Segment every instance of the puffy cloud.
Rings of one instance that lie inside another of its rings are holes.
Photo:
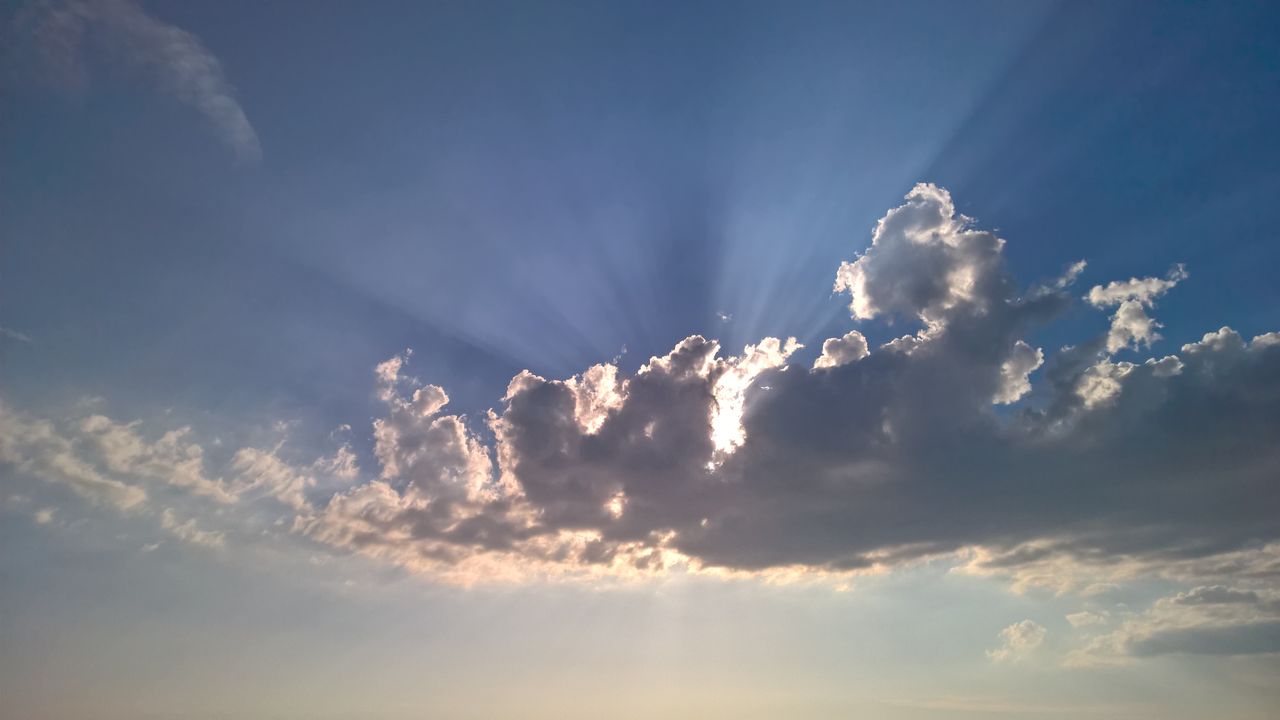
[[[374,423],[384,482],[351,491],[350,498],[381,498],[377,513],[362,505],[357,515],[395,528],[397,541],[364,527],[364,543],[428,543],[434,556],[522,552],[580,564],[612,563],[639,547],[702,570],[851,572],[950,553],[968,553],[970,571],[1012,574],[1103,557],[1133,573],[1216,557],[1278,534],[1260,494],[1276,451],[1262,439],[1280,423],[1274,399],[1243,391],[1266,386],[1278,362],[1267,339],[1248,344],[1223,331],[1176,355],[1133,364],[1102,356],[1103,337],[1056,355],[1036,403],[1002,419],[989,406],[1037,396],[1029,377],[1046,359],[1020,337],[1051,320],[1071,301],[1064,291],[1084,266],[1078,262],[1062,278],[1019,295],[1003,262],[1003,241],[956,214],[945,190],[921,185],[878,224],[870,251],[840,268],[836,287],[851,292],[854,316],[892,315],[920,322],[920,330],[868,352],[858,332],[827,341],[813,372],[796,372],[785,365],[796,344],[769,339],[727,358],[713,340],[692,336],[627,378],[614,365],[599,365],[574,378],[553,381],[525,372],[511,381],[502,408],[488,417],[496,442],[487,450],[458,417],[438,414],[448,396],[433,386],[414,387],[401,398],[386,388],[400,381],[403,356],[379,367],[380,396],[390,403],[391,415]],[[1098,289],[1099,302],[1150,302],[1186,275],[1179,267],[1165,279],[1132,280]],[[431,504],[446,522],[406,524],[417,503]],[[447,528],[481,522],[486,532],[456,545]],[[1188,417],[1221,417],[1221,432],[1207,437]],[[402,472],[406,456],[422,459],[417,473]],[[1093,584],[1117,577],[1100,571]]]
[[[1147,315],[1146,311],[1142,304],[1135,300],[1123,301],[1113,316],[1110,329],[1108,333],[1106,347],[1109,352],[1115,352],[1131,346],[1136,350],[1144,346],[1148,346],[1162,337],[1156,329],[1163,326]]]
[[[1002,383],[992,401],[998,404],[1010,404],[1016,402],[1031,390],[1029,375],[1043,364],[1044,356],[1042,349],[1034,348],[1019,340],[1015,344],[1010,356],[1001,366]]]
[[[1120,305],[1132,301],[1144,306],[1150,306],[1155,299],[1163,295],[1189,276],[1184,265],[1178,264],[1173,267],[1164,278],[1151,277],[1143,278],[1131,278],[1126,281],[1114,281],[1104,286],[1094,286],[1085,298],[1092,306],[1102,308]]]
[[[611,364],[599,364],[590,368],[580,376],[566,381],[573,389],[575,396],[575,417],[583,431],[589,434],[598,431],[610,413],[621,408],[625,400],[623,385],[618,376],[617,367]]]
[[[840,265],[835,284],[836,292],[850,292],[850,308],[855,318],[869,319],[882,314],[940,322],[960,307],[983,305],[1006,295],[1008,279],[1003,270],[1002,249],[1004,241],[989,232],[971,229],[971,219],[956,213],[950,194],[940,187],[921,183],[906,196],[907,203],[892,210],[878,222],[873,234],[872,245],[860,258]]]
[[[113,61],[153,83],[173,98],[192,107],[204,117],[225,144],[244,162],[257,162],[262,155],[259,140],[218,60],[195,35],[152,17],[135,0],[32,0],[22,9],[18,27],[28,32],[46,68],[62,81],[77,85],[84,83],[87,76],[83,57],[88,50],[100,50]]]
[[[745,395],[756,379],[767,370],[784,367],[789,356],[802,347],[794,338],[788,338],[785,344],[775,338],[766,338],[757,345],[748,345],[741,356],[727,359],[722,363],[712,388],[714,403],[711,419],[711,438],[717,449],[723,452],[730,452],[745,442],[742,418],[745,407]]]
[[[1100,308],[1117,306],[1106,341],[1106,350],[1113,353],[1130,346],[1136,350],[1150,345],[1161,337],[1157,330],[1162,326],[1147,314],[1146,309],[1154,305],[1154,300],[1167,292],[1189,276],[1184,266],[1179,263],[1164,277],[1132,278],[1126,281],[1114,281],[1105,286],[1094,286],[1085,298],[1092,306]]]
[[[987,657],[994,662],[1016,662],[1024,660],[1035,650],[1041,646],[1047,634],[1046,628],[1031,620],[1024,620],[1006,627],[999,633],[1000,647],[987,651]]]
[[[1123,388],[1123,381],[1137,366],[1127,362],[1113,362],[1108,359],[1103,359],[1082,373],[1075,390],[1087,409],[1110,402],[1116,398]]]
[[[373,391],[386,408],[372,428],[375,468],[360,476],[349,451],[309,463],[288,463],[277,450],[241,449],[223,470],[222,490],[245,502],[262,497],[293,514],[292,530],[338,551],[361,553],[461,582],[541,576],[636,576],[679,567],[691,572],[819,577],[878,570],[945,555],[967,572],[1010,578],[1017,588],[1043,587],[1088,595],[1134,578],[1156,576],[1192,586],[1252,582],[1260,593],[1280,580],[1280,496],[1273,492],[1280,451],[1280,334],[1247,340],[1225,327],[1164,357],[1131,362],[1112,359],[1108,332],[1049,355],[1025,341],[1077,300],[1067,290],[1084,265],[1076,263],[1063,277],[1020,291],[1005,263],[1004,241],[958,214],[944,189],[920,184],[876,226],[870,249],[838,270],[836,288],[850,293],[853,318],[882,317],[909,324],[905,334],[871,349],[859,330],[826,341],[812,369],[788,364],[800,344],[770,337],[727,356],[715,340],[692,335],[632,373],[606,362],[563,380],[522,372],[512,379],[498,407],[477,419],[450,413],[447,391],[406,375],[408,352],[375,367]],[[166,442],[133,438],[134,428],[96,419],[60,434],[36,421],[0,423],[0,458],[89,491],[145,494],[137,481],[158,478],[151,465],[164,462],[183,483],[160,483],[192,494],[209,487],[200,455],[182,432]],[[1099,286],[1095,305],[1147,307],[1186,275],[1177,268],[1171,275]],[[331,488],[314,480],[341,470],[342,482]]]
[[[814,369],[839,367],[860,360],[869,355],[868,345],[864,336],[855,329],[838,338],[829,338],[823,342],[821,355],[817,358],[814,364]]]

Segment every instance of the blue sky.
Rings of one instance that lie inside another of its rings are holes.
[[[41,0],[6,6],[0,147],[0,700],[21,717],[340,717],[661,716],[1092,717],[1270,717],[1280,649],[1279,510],[1280,340],[1277,317],[1280,12],[1264,3],[371,3],[207,3]]]

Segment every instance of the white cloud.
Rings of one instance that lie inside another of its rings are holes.
[[[1133,363],[1112,361],[1104,359],[1089,368],[1080,376],[1075,392],[1083,401],[1085,408],[1091,408],[1111,402],[1118,396],[1123,387],[1123,381],[1136,367]]]
[[[141,488],[106,476],[80,455],[70,439],[59,433],[52,422],[41,419],[34,419],[12,410],[0,402],[0,462],[21,473],[38,477],[47,481],[66,485],[78,494],[92,501],[109,504],[125,510],[139,507],[146,499],[147,493]]]
[[[566,381],[573,389],[575,398],[575,418],[585,433],[590,434],[598,431],[609,415],[621,408],[625,401],[625,384],[619,379],[617,367],[611,364],[600,364],[591,367],[579,376]]]
[[[1121,303],[1113,316],[1111,326],[1108,334],[1106,347],[1108,352],[1116,352],[1127,347],[1131,347],[1136,350],[1144,346],[1149,346],[1161,337],[1156,329],[1163,326],[1148,316],[1142,304],[1135,300],[1128,300]]]
[[[1020,340],[1015,343],[1009,358],[1002,363],[1001,368],[1002,383],[993,399],[996,404],[1013,404],[1031,390],[1029,375],[1043,364],[1044,358],[1043,349],[1033,348]]]
[[[868,345],[865,337],[859,331],[853,330],[838,338],[829,338],[823,342],[821,355],[817,358],[814,364],[814,369],[837,367],[861,360],[869,355]]]
[[[992,661],[998,663],[1022,661],[1029,657],[1031,653],[1041,646],[1047,634],[1046,628],[1031,620],[1023,620],[1007,627],[1000,631],[999,636],[1001,643],[999,647],[986,652],[987,657]]]
[[[766,338],[757,345],[749,345],[744,348],[742,355],[725,360],[716,367],[716,378],[712,386],[714,402],[711,418],[711,436],[716,449],[722,452],[731,452],[746,441],[742,422],[747,391],[761,374],[767,370],[784,367],[788,358],[796,351],[804,347],[791,337],[784,343],[775,338]]]
[[[1173,267],[1164,278],[1151,277],[1143,278],[1131,278],[1126,281],[1114,281],[1104,286],[1094,286],[1084,298],[1094,307],[1103,308],[1117,306],[1129,301],[1136,302],[1144,306],[1150,306],[1155,299],[1163,295],[1189,276],[1184,265],[1178,264]]]
[[[928,184],[918,184],[906,197],[907,203],[890,211],[876,226],[870,248],[853,262],[843,262],[837,273],[835,291],[851,293],[850,308],[855,318],[868,319],[884,314],[940,322],[959,306],[982,305],[1000,292],[998,287],[1008,280],[1001,271],[1002,240],[992,233],[971,229],[971,219],[956,213],[950,194],[944,189]]]
[[[205,476],[203,447],[186,440],[190,435],[190,428],[184,427],[164,433],[156,441],[147,441],[136,432],[137,423],[121,424],[101,415],[92,415],[79,422],[77,435],[78,442],[108,470],[114,475],[140,479],[152,480],[185,488],[198,495],[203,495],[224,503],[235,502],[235,495],[219,480]]]
[[[1114,281],[1105,286],[1094,286],[1084,298],[1094,307],[1103,308],[1117,306],[1117,311],[1113,315],[1106,342],[1107,352],[1114,353],[1129,346],[1136,350],[1144,346],[1149,346],[1162,337],[1157,331],[1162,325],[1147,315],[1147,308],[1153,307],[1155,299],[1165,294],[1188,276],[1184,266],[1178,263],[1165,277],[1132,278],[1126,281]]]

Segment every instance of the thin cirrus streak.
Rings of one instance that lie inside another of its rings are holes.
[[[788,363],[800,345],[770,337],[724,358],[716,341],[693,335],[628,376],[611,363],[595,366],[567,380],[549,380],[525,371],[512,379],[500,407],[485,418],[494,440],[483,440],[460,416],[447,413],[448,393],[406,375],[407,352],[376,367],[376,392],[387,412],[372,425],[377,473],[361,475],[349,447],[304,467],[288,465],[271,450],[241,449],[220,479],[208,476],[199,450],[181,431],[148,444],[132,428],[100,417],[69,426],[7,412],[0,419],[0,461],[130,512],[156,513],[172,531],[218,548],[235,543],[235,528],[213,532],[153,507],[155,488],[199,495],[204,505],[231,509],[266,502],[291,511],[290,532],[337,551],[373,556],[446,581],[465,583],[559,578],[659,576],[670,571],[797,578],[844,576],[946,557],[960,571],[1078,592],[1119,579],[1156,575],[1196,587],[1116,626],[1072,658],[1081,665],[1168,652],[1217,652],[1246,636],[1253,651],[1271,651],[1275,633],[1251,636],[1240,629],[1279,623],[1276,469],[1280,459],[1280,333],[1247,340],[1225,326],[1181,347],[1180,354],[1132,362],[1114,356],[1152,338],[1113,343],[1119,310],[1108,333],[1049,354],[1026,341],[1074,302],[1079,263],[1059,278],[1020,291],[1010,275],[1002,239],[957,213],[946,189],[920,183],[876,224],[870,249],[840,267],[835,281],[856,320],[884,317],[919,321],[921,329],[872,348],[858,331],[828,340],[811,368]],[[1168,276],[1095,287],[1085,298],[1098,308],[1137,303],[1143,313],[1187,274],[1179,265]],[[1045,630],[1033,624],[1012,629],[992,658],[1011,659],[1038,646]],[[1228,580],[1251,588],[1207,591]],[[1232,612],[1205,612],[1217,603]]]
[[[26,37],[32,38],[40,74],[72,88],[87,83],[88,73],[85,53],[99,51],[108,59],[200,113],[241,163],[257,163],[262,155],[259,139],[222,69],[221,63],[194,34],[149,15],[135,0],[31,0],[20,7],[18,30],[29,30],[29,34],[15,33],[11,40],[20,47]]]

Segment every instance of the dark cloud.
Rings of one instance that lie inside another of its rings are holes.
[[[200,448],[179,433],[146,445],[127,427],[97,417],[65,438],[50,424],[0,414],[0,460],[39,470],[86,493],[109,492],[136,504],[143,495],[126,476],[168,473],[169,483],[198,493],[271,499],[294,512],[293,530],[334,547],[367,553],[415,568],[473,579],[522,576],[532,572],[611,574],[659,571],[673,564],[735,572],[847,572],[960,552],[972,572],[996,573],[1083,587],[1145,572],[1216,582],[1228,576],[1272,583],[1280,566],[1280,334],[1248,340],[1225,326],[1165,357],[1133,363],[1113,357],[1106,333],[1050,354],[1026,341],[1077,299],[1069,287],[1085,265],[1076,262],[1062,276],[1020,291],[1005,263],[1004,241],[956,214],[948,192],[920,184],[876,226],[869,250],[839,268],[837,287],[850,292],[855,318],[885,317],[916,331],[872,348],[857,330],[823,342],[821,359],[810,368],[787,363],[800,345],[769,337],[730,356],[713,340],[693,335],[629,376],[607,363],[560,381],[522,372],[511,381],[500,407],[483,419],[447,414],[448,393],[404,374],[407,353],[377,367],[377,394],[388,409],[373,426],[378,472],[362,481],[341,456],[294,468],[270,451],[247,449],[235,454],[226,483],[205,476]],[[1187,275],[1180,265],[1165,278],[1136,279],[1093,288],[1090,303],[1106,307],[1133,301],[1145,310]],[[318,475],[342,480],[337,493],[317,487]]]
[[[1138,657],[1173,654],[1230,655],[1248,655],[1280,652],[1280,620],[1221,627],[1192,627],[1163,631],[1134,642],[1131,647],[1131,654]]]
[[[1045,354],[1023,340],[1074,301],[1067,288],[1084,265],[1076,264],[1062,278],[1019,293],[1004,262],[1003,241],[956,214],[946,191],[922,184],[877,225],[870,250],[839,270],[837,287],[850,292],[855,317],[885,316],[919,324],[919,331],[868,351],[859,332],[824,342],[824,361],[811,370],[785,364],[794,346],[769,339],[737,356],[721,357],[718,343],[695,335],[628,378],[606,365],[562,382],[523,373],[512,381],[502,408],[488,419],[496,437],[491,476],[487,453],[455,417],[435,415],[437,402],[409,422],[403,416],[424,390],[402,400],[389,393],[394,412],[378,424],[379,455],[396,504],[423,493],[426,507],[390,514],[388,522],[405,541],[458,541],[470,552],[521,552],[522,542],[577,564],[620,563],[622,548],[646,548],[644,563],[669,550],[702,566],[746,571],[797,566],[832,572],[900,562],[975,546],[985,548],[982,564],[993,570],[1063,559],[1103,563],[1119,558],[1167,562],[1210,557],[1277,538],[1280,419],[1280,344],[1274,334],[1247,341],[1225,328],[1183,348],[1181,354],[1136,364],[1112,359],[1105,335],[1053,354],[1039,384],[1031,381]],[[1135,280],[1094,289],[1103,306],[1138,297],[1145,308],[1187,274],[1179,267],[1166,279]],[[500,489],[459,502],[458,477],[471,473],[470,484]],[[1025,396],[1012,416],[993,407]]]

